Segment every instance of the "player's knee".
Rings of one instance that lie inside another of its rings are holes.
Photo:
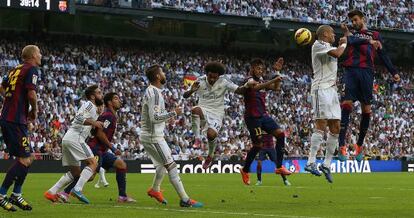
[[[345,110],[351,112],[353,108],[353,104],[352,101],[344,101],[341,105],[342,110]]]
[[[201,116],[202,112],[200,108],[198,107],[193,107],[191,111],[193,113],[191,114],[196,114],[200,116]]]
[[[175,162],[171,162],[173,163],[166,164],[165,167],[167,170],[168,171],[170,171],[178,166],[176,164]]]
[[[119,160],[119,161],[116,167],[118,170],[127,170],[127,166],[125,162],[126,161],[124,161],[120,159]]]
[[[32,156],[24,158],[19,158],[19,162],[25,166],[28,167],[32,164],[33,160],[34,160]]]
[[[209,128],[207,132],[207,137],[209,141],[211,141],[215,140],[215,139],[217,136],[217,132],[214,130],[210,128]]]

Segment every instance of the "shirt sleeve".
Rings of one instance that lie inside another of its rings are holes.
[[[317,43],[315,43],[313,49],[314,49],[314,53],[316,56],[327,55],[328,52],[332,50],[334,50],[337,48],[335,47],[331,47],[323,44]]]
[[[161,123],[175,116],[177,114],[174,112],[168,112],[163,109],[161,109],[160,102],[160,95],[157,90],[156,92],[154,89],[154,92],[147,95],[147,103],[149,115],[152,123]]]
[[[379,57],[386,67],[389,72],[393,75],[394,75],[398,72],[397,71],[394,67],[391,61],[384,48],[384,47],[381,48],[383,49],[377,49],[377,53]],[[383,41],[382,37],[381,37],[378,32],[376,36],[383,46],[383,43],[384,45]]]
[[[238,86],[231,81],[226,77],[224,77],[224,86],[227,88],[225,89],[231,92],[235,92],[238,87]]]
[[[25,88],[31,90],[36,90],[38,77],[38,71],[36,67],[31,67],[26,75],[25,82]]]
[[[89,101],[85,103],[84,103],[78,111],[74,119],[74,123],[81,125],[83,125],[86,119],[90,118],[92,117],[93,109],[94,105]]]
[[[370,42],[366,39],[357,37],[353,35],[349,36],[347,38],[347,44],[350,45],[356,45],[367,44]]]

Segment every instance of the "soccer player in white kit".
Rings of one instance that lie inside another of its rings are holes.
[[[176,107],[175,111],[169,112],[165,110],[165,104],[161,88],[166,82],[166,78],[162,68],[158,65],[154,65],[146,70],[146,76],[148,79],[150,84],[146,90],[145,95],[142,101],[141,133],[140,138],[146,152],[150,157],[156,169],[152,187],[147,192],[148,196],[155,198],[158,202],[166,204],[167,202],[161,193],[160,186],[167,169],[169,177],[171,183],[180,197],[180,207],[193,207],[198,208],[203,206],[203,204],[192,199],[190,199],[185,190],[182,182],[178,173],[177,166],[172,157],[171,150],[166,142],[164,137],[165,123],[168,119],[173,119],[177,116],[182,114],[182,107]]]
[[[254,85],[254,82],[249,82],[242,86],[238,86],[229,80],[223,75],[226,70],[225,66],[221,63],[217,62],[208,62],[204,68],[206,75],[201,77],[196,81],[194,83],[189,90],[184,93],[183,97],[186,98],[190,97],[195,92],[199,97],[199,101],[197,106],[193,107],[192,112],[192,129],[195,136],[195,144],[197,145],[201,144],[200,135],[200,125],[203,129],[207,127],[207,131],[208,147],[209,149],[207,157],[203,164],[203,168],[206,169],[210,167],[212,162],[216,146],[216,142],[219,130],[221,129],[222,123],[225,114],[224,107],[225,109],[224,100],[226,91],[233,92],[239,94],[243,94],[245,89]]]
[[[89,136],[92,128],[103,128],[103,123],[97,120],[99,115],[97,112],[97,106],[103,105],[103,96],[100,88],[96,85],[91,85],[85,89],[85,94],[87,101],[82,104],[72,122],[70,127],[62,139],[62,166],[70,166],[70,171],[63,175],[56,184],[43,194],[45,198],[53,202],[58,201],[57,193],[71,183],[78,177],[80,177],[76,185],[72,190],[71,193],[81,201],[89,205],[89,201],[82,193],[82,189],[85,184],[93,175],[97,166],[97,162],[91,150],[85,141]],[[84,169],[81,172],[81,161],[85,161],[86,165]]]
[[[322,176],[316,166],[316,154],[324,140],[325,130],[328,125],[329,130],[326,142],[326,150],[324,163],[319,166],[319,170],[323,172],[328,182],[332,183],[333,181],[330,171],[330,164],[338,144],[338,139],[340,128],[341,110],[336,86],[337,76],[337,58],[343,54],[346,47],[346,37],[341,38],[339,41],[340,46],[338,48],[331,46],[335,41],[335,36],[333,28],[327,25],[322,25],[316,30],[317,38],[312,47],[312,62],[314,75],[312,81],[311,90],[313,113],[313,118],[315,121],[315,128],[311,137],[311,145],[309,157],[305,170],[317,176]]]

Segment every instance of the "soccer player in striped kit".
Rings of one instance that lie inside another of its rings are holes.
[[[363,160],[363,142],[369,126],[372,111],[371,107],[373,95],[374,67],[374,61],[376,53],[393,76],[394,81],[398,82],[400,77],[397,71],[393,66],[382,45],[383,41],[378,31],[368,30],[364,14],[358,10],[353,10],[348,13],[348,17],[352,22],[353,31],[350,31],[344,23],[341,27],[347,37],[347,45],[346,58],[342,65],[345,67],[344,77],[345,93],[342,100],[341,106],[342,110],[341,115],[341,127],[339,137],[339,144],[340,150],[337,158],[344,162],[347,158],[347,149],[345,145],[345,138],[353,105],[353,102],[357,101],[361,102],[362,112],[359,131],[359,135],[355,149],[355,159],[359,161]]]

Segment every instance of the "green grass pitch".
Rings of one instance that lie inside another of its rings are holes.
[[[29,174],[23,189],[24,197],[31,203],[34,208],[32,212],[20,211],[13,213],[0,210],[0,218],[43,217],[63,218],[104,217],[120,218],[139,217],[245,217],[251,218],[258,217],[402,217],[414,217],[414,174],[404,173],[343,174],[334,174],[334,183],[329,185],[323,177],[317,177],[306,174],[296,174],[289,177],[292,187],[285,187],[279,177],[273,174],[263,174],[263,186],[255,186],[256,175],[251,173],[252,186],[243,185],[239,174],[185,174],[181,176],[187,191],[191,197],[204,203],[205,207],[201,209],[183,208],[178,207],[178,198],[173,188],[169,183],[167,175],[165,178],[162,187],[165,196],[168,201],[168,205],[160,205],[146,195],[146,191],[152,181],[152,174],[127,174],[127,193],[139,201],[135,204],[116,204],[117,192],[115,177],[114,173],[108,173],[107,176],[110,186],[106,188],[94,189],[94,182],[86,184],[85,194],[91,201],[90,206],[79,203],[77,199],[71,198],[71,204],[53,204],[43,198],[43,192],[51,186],[60,178],[61,174]],[[4,179],[4,174],[0,174],[0,179]]]

